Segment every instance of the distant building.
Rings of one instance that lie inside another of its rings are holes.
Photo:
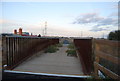
[[[16,29],[15,28],[14,33],[16,35],[25,36],[29,36],[29,32],[22,32],[22,28],[19,28],[19,32],[18,33]]]
[[[29,32],[23,32],[21,27],[20,29],[19,27],[19,32],[17,32],[16,28],[14,31],[14,35],[24,36],[28,36],[37,37],[37,35],[33,35],[31,34],[30,36]]]

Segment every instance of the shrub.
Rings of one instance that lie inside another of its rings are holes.
[[[56,47],[60,47],[64,46],[60,43],[56,45],[58,46]]]
[[[76,56],[76,50],[72,49],[65,51],[67,52],[67,56],[70,56],[68,55],[72,56]]]
[[[71,49],[75,49],[74,44],[72,43],[68,45],[68,48]]]
[[[53,53],[57,51],[59,49],[55,46],[57,45],[52,45],[48,47],[45,51],[45,53]]]
[[[69,48],[66,52],[68,57],[70,55],[71,56],[77,56],[76,50],[73,43],[69,44],[68,47]]]

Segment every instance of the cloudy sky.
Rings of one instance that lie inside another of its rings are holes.
[[[35,34],[43,34],[43,32],[45,21],[47,21],[47,35],[50,36],[72,36],[77,37],[75,36],[92,37],[98,37],[107,36],[110,31],[113,31],[118,29],[118,13],[118,3],[116,2],[4,2],[0,3],[2,6],[2,15],[0,15],[0,24],[2,24],[2,30],[0,33],[8,33],[13,32],[14,29],[19,29],[20,27],[24,29],[22,30],[28,32]]]

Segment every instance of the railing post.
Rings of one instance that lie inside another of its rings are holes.
[[[7,46],[6,42],[7,44],[6,40],[7,41],[5,36],[3,36],[2,39],[2,68],[5,69],[4,66],[5,65],[7,65]]]

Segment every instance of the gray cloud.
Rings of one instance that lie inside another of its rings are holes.
[[[103,20],[103,17],[101,17],[96,13],[85,13],[87,14],[82,14],[78,17],[76,19],[73,23],[74,24],[85,24],[97,22]]]
[[[117,24],[117,19],[109,18],[104,18],[103,20],[98,22],[99,27],[100,26],[111,25],[116,26]]]
[[[94,25],[92,29],[89,31],[94,31],[95,32],[99,31],[108,30],[107,27],[104,26],[111,26],[109,25],[114,26],[118,26],[118,20],[114,18],[108,17],[102,17],[98,15],[100,14],[96,13],[85,13],[87,14],[83,14],[76,18],[76,20],[72,23],[75,24],[87,24],[92,23],[97,25]]]
[[[93,27],[90,31],[96,32],[100,31],[104,31],[109,30],[107,28],[109,27],[103,28],[97,27]]]

